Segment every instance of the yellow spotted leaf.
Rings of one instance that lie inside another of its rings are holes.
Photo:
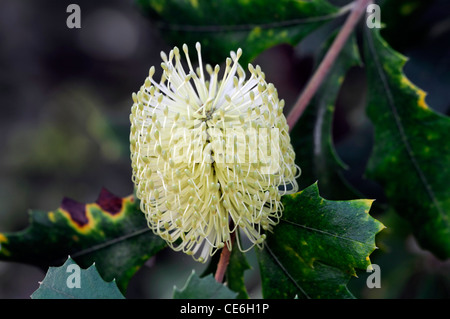
[[[297,1],[285,0],[266,0],[258,1],[224,0],[219,1],[201,0],[190,1],[180,0],[136,0],[141,9],[159,28],[166,39],[177,45],[185,43],[193,47],[197,41],[201,42],[204,55],[208,56],[208,60],[217,63],[221,61],[228,56],[230,51],[236,51],[240,46],[245,53],[240,62],[244,65],[266,49],[282,43],[296,45],[307,35],[325,23],[345,12],[340,10],[324,0]]]
[[[431,251],[437,256],[443,259],[450,258],[450,189],[449,185],[450,175],[450,118],[433,111],[426,103],[426,93],[412,83],[402,71],[407,59],[395,51],[382,38],[377,30],[365,29],[365,56],[368,82],[368,114],[374,126],[375,134],[374,148],[367,169],[367,176],[382,185],[390,204],[394,207],[397,212],[411,223],[414,233],[422,247]]]

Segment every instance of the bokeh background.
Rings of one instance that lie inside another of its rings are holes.
[[[61,1],[53,0],[1,0],[0,5],[0,232],[17,231],[28,226],[28,209],[54,210],[65,196],[81,202],[94,202],[102,186],[119,196],[127,196],[133,192],[128,142],[131,93],[138,90],[152,65],[160,66],[160,50],[168,51],[172,48],[161,36],[155,25],[142,14],[132,0]],[[385,0],[381,18],[387,27],[382,33],[393,47],[410,58],[404,72],[412,81],[428,93],[427,101],[436,111],[450,115],[450,4],[447,0],[424,1]],[[420,249],[409,234],[407,225],[394,214],[383,214],[380,219],[390,221],[402,231],[387,239],[390,254],[375,252],[373,257],[386,271],[382,289],[370,290],[365,288],[364,272],[360,274],[360,280],[351,280],[350,287],[356,296],[366,298],[418,298],[450,296],[450,262],[440,261]],[[365,92],[364,68],[355,68],[350,71],[339,95],[334,122],[334,140],[339,156],[351,167],[346,176],[370,198],[383,198],[377,185],[364,179],[363,173],[372,145],[372,128],[364,112]],[[296,47],[281,45],[262,53],[255,62],[261,65],[269,82],[274,83],[289,110],[314,69],[316,55],[325,37],[334,24],[320,28]],[[170,298],[174,284],[181,288],[193,268],[200,273],[205,266],[192,262],[190,257],[167,250],[148,261],[131,282],[127,298]],[[46,272],[23,264],[0,262],[0,298],[29,298]],[[248,257],[254,271],[248,271],[246,279],[251,297],[259,297],[258,266],[251,252]],[[81,7],[81,29],[66,28],[66,8],[72,1]],[[341,6],[349,1],[331,1]],[[383,248],[383,236],[379,245]]]

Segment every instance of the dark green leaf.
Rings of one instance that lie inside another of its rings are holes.
[[[399,214],[411,222],[414,233],[422,247],[430,250],[439,257],[444,259],[450,257],[450,145],[450,119],[431,110],[425,102],[426,93],[418,88],[409,81],[402,71],[407,59],[393,50],[389,46],[379,35],[379,31],[367,29],[365,39],[365,50],[369,92],[367,112],[375,128],[375,139],[374,148],[367,169],[367,175],[378,182],[383,186],[389,201]]]
[[[40,287],[30,296],[34,299],[124,299],[124,297],[120,292],[115,282],[105,282],[100,276],[94,264],[87,269],[82,269],[75,263],[73,259],[69,258],[61,267],[50,267],[44,279],[40,284]]]
[[[194,0],[190,1],[180,0],[136,0],[144,12],[148,14],[151,20],[156,21],[166,37],[174,44],[180,46],[183,42],[193,47],[196,41],[200,41],[210,63],[220,63],[232,51],[236,51],[239,47],[243,49],[244,54],[241,60],[243,65],[250,61],[263,51],[273,46],[283,43],[295,45],[308,34],[326,22],[331,20],[341,13],[336,7],[323,0],[300,1],[282,0],[249,1],[231,0],[214,1],[206,0]]]
[[[244,279],[244,275],[245,271],[251,269],[251,267],[248,263],[244,253],[242,253],[238,248],[236,244],[231,253],[230,260],[226,273],[226,279],[228,287],[233,291],[238,292],[237,299],[248,299],[249,297],[245,285]],[[238,238],[235,240],[239,240]]]
[[[348,199],[356,197],[356,193],[348,184],[342,175],[342,171],[346,169],[346,165],[341,161],[335,151],[333,142],[332,127],[335,104],[341,85],[349,69],[360,64],[359,56],[355,38],[351,36],[346,45],[340,53],[338,58],[329,72],[329,74],[312,101],[291,132],[292,140],[296,155],[296,162],[302,170],[302,174],[298,180],[300,188],[304,188],[319,180],[321,191],[328,199]],[[320,56],[324,56],[330,46],[326,44]]]
[[[70,255],[83,267],[89,267],[94,261],[101,275],[105,280],[110,281],[115,278],[120,289],[124,293],[130,279],[149,258],[165,247],[165,242],[159,237],[153,234],[147,226],[146,220],[132,196],[120,198],[103,189],[100,195],[95,203],[83,204],[66,198],[62,202],[61,207],[51,212],[37,211],[31,211],[30,218],[30,225],[26,229],[16,233],[0,233],[0,260],[30,263],[44,268],[60,264]]]
[[[259,263],[262,277],[263,294],[264,298],[286,298],[291,299],[297,296],[301,298],[353,298],[352,294],[348,290],[346,285],[351,276],[355,274],[355,268],[365,269],[371,264],[369,256],[375,248],[375,236],[384,226],[368,214],[372,200],[330,201],[320,197],[316,183],[301,192],[283,197],[284,211],[280,222],[275,228],[273,233],[268,236],[264,249],[258,252]]]
[[[202,278],[199,278],[193,270],[184,287],[181,289],[174,288],[173,298],[176,299],[232,299],[236,298],[237,294],[215,280],[212,274]]]
[[[236,244],[234,244],[234,248],[232,250],[228,267],[226,273],[226,282],[228,287],[233,291],[239,293],[237,299],[248,299],[248,294],[246,290],[244,279],[244,274],[246,270],[251,269],[251,267],[248,263],[245,257],[245,254],[241,252]],[[206,276],[211,274],[215,274],[220,257],[220,252],[211,257],[209,264],[199,277],[202,278]],[[235,239],[239,241],[239,238]]]

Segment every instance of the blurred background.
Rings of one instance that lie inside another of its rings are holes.
[[[0,8],[0,232],[17,231],[28,226],[28,209],[52,210],[59,206],[61,199],[66,196],[81,202],[94,202],[102,186],[119,196],[127,196],[133,192],[128,141],[131,94],[140,88],[151,65],[160,66],[160,50],[168,52],[172,47],[160,36],[158,29],[144,17],[132,0],[79,0],[75,2],[81,7],[81,29],[68,29],[66,8],[72,1],[40,0],[1,0]],[[409,1],[393,0],[384,2],[381,16],[387,27],[382,33],[393,47],[410,58],[405,70],[406,75],[417,85],[428,92],[427,103],[437,111],[449,115],[450,109],[450,3],[444,0],[428,1]],[[386,224],[395,225],[389,238],[389,229],[377,238],[381,249],[374,253],[372,261],[379,263],[386,272],[381,289],[369,290],[365,288],[364,271],[360,275],[360,280],[351,280],[350,289],[359,298],[403,298],[450,297],[450,263],[437,260],[430,254],[419,249],[409,234],[407,225],[394,214],[386,213],[378,217]],[[334,124],[334,141],[341,158],[351,167],[346,177],[372,198],[380,196],[377,186],[363,178],[364,168],[371,149],[372,129],[365,115],[365,82],[363,68],[355,68],[349,72],[338,99]],[[289,109],[313,71],[317,52],[331,26],[327,25],[315,32],[296,47],[281,45],[262,53],[254,63],[261,65],[269,82],[274,83]],[[127,298],[170,298],[174,284],[181,288],[193,268],[202,273],[204,265],[194,264],[190,257],[165,250],[146,264],[131,281]],[[46,274],[33,266],[0,262],[0,298],[28,298]],[[251,252],[248,257],[255,271],[247,271],[247,283],[252,297],[259,297],[258,266]],[[349,1],[331,1],[339,6]]]

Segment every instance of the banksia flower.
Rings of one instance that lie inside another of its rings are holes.
[[[133,104],[130,118],[131,124],[130,142],[133,177],[137,196],[150,228],[161,237],[175,250],[184,252],[203,262],[226,244],[231,251],[231,233],[239,229],[251,242],[250,248],[255,245],[262,247],[266,231],[270,231],[279,221],[283,209],[280,199],[283,194],[296,192],[298,188],[295,179],[300,172],[294,162],[295,156],[290,140],[287,123],[283,113],[284,100],[279,100],[274,85],[266,83],[264,74],[259,66],[248,65],[250,76],[247,80],[245,72],[238,62],[243,50],[231,53],[231,58],[226,58],[225,69],[220,76],[220,66],[203,65],[200,44],[196,43],[198,66],[195,70],[189,55],[187,45],[183,45],[185,60],[177,46],[167,55],[161,52],[163,73],[159,83],[153,79],[155,68],[151,67],[147,78],[137,94],[133,93]],[[240,249],[244,251],[239,240],[237,240]]]

